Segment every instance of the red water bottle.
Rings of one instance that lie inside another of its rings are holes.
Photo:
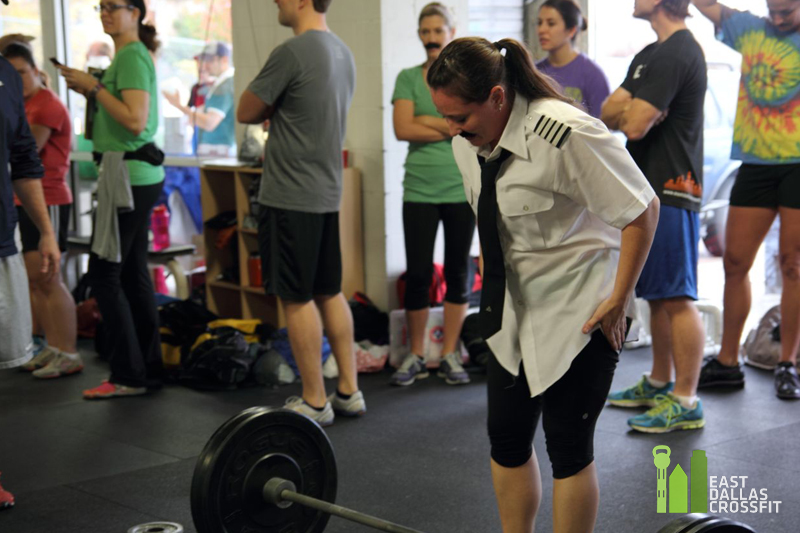
[[[151,229],[153,233],[153,250],[156,251],[167,249],[170,245],[169,226],[169,213],[166,206],[162,204],[153,209],[151,217]]]

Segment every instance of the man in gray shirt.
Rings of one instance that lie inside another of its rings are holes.
[[[279,297],[286,319],[291,347],[300,372],[303,386],[302,398],[288,399],[286,407],[307,415],[323,426],[333,424],[334,412],[347,416],[358,416],[366,411],[363,395],[358,389],[353,343],[353,326],[350,308],[341,290],[341,262],[338,215],[342,189],[342,151],[347,113],[355,88],[355,66],[352,54],[345,44],[327,28],[325,13],[332,0],[277,1],[279,23],[293,29],[295,36],[276,48],[259,74],[242,94],[237,111],[237,121],[256,125],[270,119],[270,136],[265,149],[265,160],[260,192],[259,246],[266,291]],[[338,390],[326,398],[321,364],[322,323],[327,332],[339,370]]]

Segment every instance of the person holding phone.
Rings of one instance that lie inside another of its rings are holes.
[[[163,153],[152,143],[158,124],[158,99],[156,73],[151,55],[159,46],[155,28],[143,22],[147,11],[144,0],[102,0],[97,8],[104,30],[114,41],[115,57],[100,81],[87,72],[61,66],[59,70],[70,88],[94,100],[97,106],[94,128],[94,144],[97,156],[102,159],[98,184],[98,202],[92,240],[88,277],[104,321],[114,334],[114,343],[110,358],[111,376],[104,383],[83,393],[85,399],[102,399],[144,394],[161,383],[162,367],[158,321],[153,285],[147,268],[148,236],[150,213],[161,192],[164,178]]]

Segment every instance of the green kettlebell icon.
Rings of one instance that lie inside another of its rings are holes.
[[[653,448],[654,464],[657,469],[657,513],[667,513],[667,469],[670,464],[670,457],[671,451],[669,447],[664,445],[660,445]],[[665,453],[659,453],[660,450],[665,450]]]

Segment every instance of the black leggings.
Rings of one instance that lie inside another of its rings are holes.
[[[430,307],[429,291],[433,272],[433,260],[434,248],[439,222],[443,221],[445,246],[444,273],[447,286],[445,301],[455,304],[467,303],[469,294],[467,284],[469,254],[475,227],[475,219],[473,211],[468,203],[431,204],[427,203],[403,202],[403,216],[407,264],[405,298],[405,309],[414,311]]]
[[[142,387],[159,381],[162,373],[162,364],[158,317],[153,286],[147,266],[149,220],[152,208],[160,195],[163,183],[143,186],[132,186],[135,210],[118,214],[120,239],[121,264],[100,259],[95,253],[90,255],[88,275],[93,295],[96,299],[104,322],[113,338],[113,350],[110,356],[111,383],[134,387]]]
[[[513,468],[525,464],[532,455],[532,442],[539,418],[542,414],[547,449],[555,480],[574,476],[593,461],[593,442],[595,425],[609,392],[619,355],[610,345],[601,331],[597,330],[587,345],[573,361],[567,373],[540,395],[531,398],[522,363],[518,377],[514,377],[501,366],[493,355],[488,364],[488,431],[490,439],[492,460],[504,467]]]

